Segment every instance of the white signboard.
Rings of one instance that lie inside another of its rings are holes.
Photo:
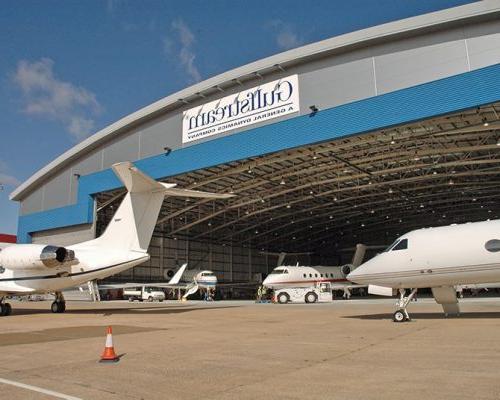
[[[183,113],[183,144],[235,129],[282,116],[299,111],[299,98],[298,75],[294,75],[271,82],[234,94],[188,110]]]

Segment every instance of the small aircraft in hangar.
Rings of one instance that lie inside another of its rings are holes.
[[[351,263],[341,266],[305,266],[301,265],[291,266],[281,265],[284,260],[286,253],[279,253],[278,265],[266,278],[263,282],[264,286],[272,289],[299,288],[310,287],[322,282],[330,282],[332,290],[343,290],[345,297],[349,298],[351,289],[368,287],[367,285],[353,283],[347,279],[347,275],[361,264],[365,256],[366,250],[371,249],[377,249],[382,246],[367,246],[363,244],[357,244]],[[292,253],[295,254],[309,254],[307,253]]]

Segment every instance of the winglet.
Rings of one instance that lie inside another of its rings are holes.
[[[178,284],[181,279],[184,272],[188,264],[186,263],[179,268],[179,269],[171,279],[169,282],[169,284]]]

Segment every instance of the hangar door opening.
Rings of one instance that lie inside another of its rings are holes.
[[[500,104],[493,104],[479,108],[381,130],[222,164],[163,179],[185,188],[230,193],[237,196],[228,200],[210,200],[167,198],[163,205],[150,247],[151,261],[113,279],[140,279],[154,281],[166,279],[176,267],[185,262],[192,268],[205,268],[214,271],[222,282],[253,280],[256,275],[266,274],[276,266],[276,258],[268,252],[308,252],[299,262],[306,264],[338,265],[349,261],[355,244],[388,245],[401,234],[419,228],[494,219],[500,215],[499,197]],[[103,230],[124,195],[124,189],[97,195],[97,235]]]

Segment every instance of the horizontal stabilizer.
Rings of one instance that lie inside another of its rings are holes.
[[[176,185],[174,184],[169,184],[161,183],[165,188],[164,193],[168,196],[200,198],[226,199],[235,196],[232,194],[224,194],[208,192],[199,191],[186,189],[174,188],[170,185]]]
[[[371,285],[368,285],[368,293],[371,294],[383,296],[389,296],[389,297],[393,295],[393,289],[389,287],[385,287],[376,285],[369,284]]]

